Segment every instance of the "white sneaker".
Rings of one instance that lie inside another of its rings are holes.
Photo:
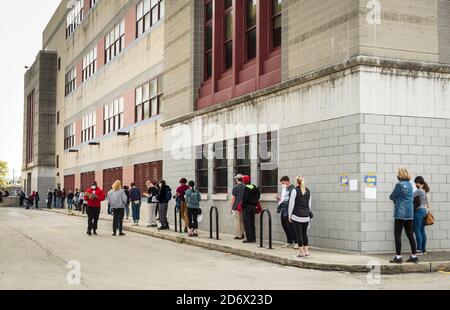
[[[293,248],[295,249],[299,249],[299,248],[298,244],[294,244]]]
[[[281,247],[284,248],[292,248],[292,244],[286,243]]]

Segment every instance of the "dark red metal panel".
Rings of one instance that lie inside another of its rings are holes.
[[[112,186],[116,180],[118,180],[122,182],[123,178],[123,168],[121,167],[116,167],[118,168],[113,168],[104,170],[103,173],[103,190],[107,193],[110,189],[111,191]]]

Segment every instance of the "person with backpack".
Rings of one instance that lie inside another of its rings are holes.
[[[311,256],[310,255],[309,250],[309,242],[307,232],[309,224],[311,220],[311,197],[310,190],[306,186],[304,177],[296,177],[297,187],[291,191],[289,199],[289,208],[288,210],[289,222],[293,225],[296,236],[298,246],[300,253],[294,257],[300,258],[307,257]]]
[[[169,202],[172,198],[172,193],[171,188],[165,183],[167,182],[163,180],[161,181],[160,182],[160,190],[157,199],[158,199],[159,207],[158,206],[159,212],[159,216],[161,225],[159,229],[157,230],[169,230],[169,224],[167,218],[168,204]]]
[[[256,237],[255,218],[260,197],[261,194],[259,188],[255,185],[250,183],[250,176],[246,175],[243,178],[243,183],[245,184],[245,188],[242,201],[242,205],[244,225],[246,240],[243,241],[243,243],[256,243]]]
[[[158,204],[158,191],[153,182],[149,180],[146,183],[147,189],[147,193],[144,193],[144,195],[147,199],[147,207],[149,216],[148,223],[148,227],[152,228],[157,227],[156,216],[155,209],[157,208]]]
[[[242,179],[244,175],[239,174],[235,176],[236,185],[233,187],[232,194],[232,199],[231,204],[232,204],[230,212],[234,218],[235,229],[236,235],[234,239],[237,240],[241,240],[245,238],[244,232],[244,227],[243,216],[241,206],[242,208],[242,202],[245,186]]]
[[[200,204],[201,198],[201,194],[195,187],[195,182],[190,180],[189,184],[189,188],[186,192],[187,212],[189,221],[188,225],[189,225],[188,233],[190,237],[198,237],[198,217],[201,213]]]
[[[418,255],[423,255],[427,254],[426,250],[426,246],[427,238],[425,228],[425,219],[429,211],[429,207],[427,194],[430,192],[430,187],[422,176],[417,176],[414,181],[416,186],[418,190],[414,192],[414,218],[413,223],[414,231],[417,243],[417,251]]]
[[[396,251],[396,256],[389,262],[399,264],[403,262],[402,256],[402,232],[404,228],[410,244],[411,250],[411,255],[407,262],[416,263],[418,262],[417,253],[417,245],[414,237],[413,230],[414,209],[413,202],[413,187],[410,181],[411,177],[407,169],[403,168],[399,168],[397,178],[399,182],[398,182],[390,196],[390,198],[394,203],[394,235]]]
[[[140,214],[140,210],[142,197],[140,189],[137,187],[135,183],[131,183],[130,198],[132,208],[132,212],[133,222],[134,222],[133,226],[139,226]]]
[[[108,206],[110,204],[113,215],[113,232],[112,236],[117,236],[117,230],[119,230],[119,236],[126,236],[123,232],[123,223],[124,213],[128,198],[125,192],[122,188],[122,183],[118,179],[112,186],[112,190],[107,194]]]
[[[281,196],[277,196],[279,203],[277,210],[277,213],[280,214],[281,221],[282,227],[285,233],[287,242],[281,248],[291,248],[298,249],[297,235],[296,234],[293,223],[289,222],[289,211],[288,213],[289,207],[290,197],[293,190],[295,190],[295,186],[290,182],[290,178],[288,176],[284,176],[279,180],[282,185],[282,191]]]

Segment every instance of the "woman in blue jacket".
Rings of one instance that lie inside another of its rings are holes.
[[[395,186],[394,190],[390,196],[390,198],[394,203],[394,214],[395,224],[394,231],[396,251],[396,256],[390,263],[402,263],[402,256],[401,258],[402,248],[401,239],[403,228],[404,228],[411,247],[411,255],[407,262],[418,263],[416,243],[413,233],[414,205],[413,207],[413,188],[410,181],[411,177],[407,169],[401,167],[398,171],[398,178],[399,182]]]

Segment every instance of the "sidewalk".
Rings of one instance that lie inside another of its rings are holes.
[[[417,264],[412,264],[406,263],[398,265],[388,263],[392,255],[361,255],[357,253],[327,250],[311,247],[311,257],[302,259],[294,258],[298,250],[281,248],[282,244],[274,242],[273,247],[274,249],[260,248],[259,243],[255,244],[244,244],[240,241],[234,240],[234,235],[224,234],[220,234],[220,240],[209,239],[209,232],[199,231],[199,238],[190,238],[185,234],[177,233],[173,231],[159,231],[154,228],[147,228],[145,222],[139,226],[132,226],[132,220],[124,220],[124,230],[171,241],[218,251],[224,252],[228,254],[261,260],[282,265],[308,269],[312,269],[328,271],[339,271],[355,273],[366,273],[372,270],[369,263],[374,264],[374,262],[380,265],[382,275],[383,274],[420,273],[444,271],[450,271],[450,252],[441,252],[434,254],[419,257],[420,262]],[[87,217],[78,212],[70,212],[66,210],[44,209],[45,211],[81,217]],[[112,216],[104,213],[100,215],[100,220],[112,221]],[[268,246],[267,240],[264,246]]]

